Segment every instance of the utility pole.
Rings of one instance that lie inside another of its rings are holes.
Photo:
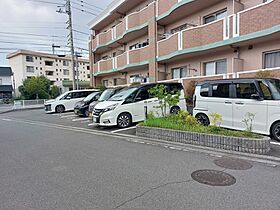
[[[69,36],[68,34],[69,41],[68,39],[68,44],[70,44],[71,52],[72,71],[73,72],[72,79],[73,90],[77,89],[76,88],[75,79],[75,66],[74,43],[73,33],[72,18],[71,4],[71,0],[67,0],[65,6],[65,11],[62,10],[60,6],[57,12],[60,13],[66,13],[68,16],[68,21],[65,23],[69,24],[67,26],[68,31],[69,29]]]
[[[60,46],[53,44],[52,45],[52,51],[54,56],[55,52],[55,48],[60,48]]]
[[[76,59],[76,77],[77,75],[76,81],[76,85],[78,91],[79,88],[79,57],[83,57],[77,52],[75,53]]]

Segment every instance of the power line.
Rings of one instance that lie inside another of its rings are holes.
[[[65,38],[64,36],[50,35],[37,34],[31,33],[24,33],[10,32],[0,32],[0,34],[9,34],[13,35],[11,34],[22,35],[32,36],[43,37],[48,37],[61,38]]]
[[[73,2],[71,3],[79,6],[83,8],[84,9],[85,8],[96,12],[100,13],[101,11],[95,8],[88,7],[83,5],[83,3],[79,3]],[[72,5],[72,7],[73,7],[73,6]]]
[[[37,3],[42,3],[55,5],[59,6],[63,6],[65,4],[59,3],[46,1],[38,0],[27,0],[25,1],[29,1]]]
[[[97,14],[90,12],[86,10],[82,9],[72,6],[72,8],[82,12],[90,14],[94,16],[97,16]]]
[[[8,44],[12,44],[27,45],[42,46],[50,46],[51,48],[51,45],[39,43],[24,43],[20,42],[6,41],[0,40],[0,43]]]
[[[96,6],[86,2],[87,1],[80,0],[76,0],[78,1],[89,6],[91,6],[95,8],[99,9],[103,11],[105,9],[98,6]]]
[[[87,35],[88,37],[89,33],[87,33],[74,29],[73,29],[74,32],[79,33],[85,35]]]

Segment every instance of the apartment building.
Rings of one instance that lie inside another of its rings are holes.
[[[32,51],[21,50],[14,52],[7,55],[7,59],[9,59],[9,63],[12,68],[14,72],[15,88],[17,95],[18,93],[18,87],[21,86],[24,80],[31,77],[44,75],[51,81],[53,85],[60,87],[62,93],[71,89],[72,89],[72,78],[73,73],[72,68],[71,56],[67,55],[66,56],[62,56]],[[78,68],[79,88],[85,88],[90,86],[90,70],[89,63],[88,59],[78,58]],[[77,76],[77,70],[76,73]]]
[[[183,81],[194,79],[200,80],[212,78],[226,78],[254,76],[257,71],[267,69],[276,76],[280,77],[280,0],[154,0],[115,0],[102,14],[88,24],[92,32],[90,43],[90,64],[93,76],[91,84],[120,85],[135,82],[152,82],[184,78]]]
[[[10,99],[12,98],[13,88],[13,84],[12,79],[13,73],[11,68],[9,67],[0,67],[0,100],[5,99]]]

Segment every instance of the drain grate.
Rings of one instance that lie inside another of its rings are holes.
[[[231,175],[221,171],[213,170],[199,170],[192,173],[191,176],[194,180],[200,183],[213,186],[228,186],[232,185],[236,183],[236,179]]]
[[[214,160],[214,162],[216,165],[226,169],[237,170],[247,170],[253,167],[253,165],[246,161],[240,159],[228,158],[221,158]]]

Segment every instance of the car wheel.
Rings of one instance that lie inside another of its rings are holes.
[[[170,113],[171,114],[178,114],[181,109],[179,108],[181,107],[175,106],[171,108]]]
[[[55,110],[56,110],[56,113],[63,113],[65,111],[65,107],[62,105],[58,105]]]
[[[89,117],[89,110],[85,110],[84,116],[87,117]]]
[[[117,126],[120,128],[126,128],[130,126],[131,126],[132,122],[132,119],[130,114],[126,113],[123,113],[119,115],[117,119]]]
[[[272,134],[273,139],[275,139],[275,140],[280,142],[280,122],[275,123],[272,127],[271,132],[271,136]]]
[[[209,126],[210,125],[210,121],[207,115],[203,114],[198,114],[197,116],[196,114],[196,118],[202,125],[206,126]]]

